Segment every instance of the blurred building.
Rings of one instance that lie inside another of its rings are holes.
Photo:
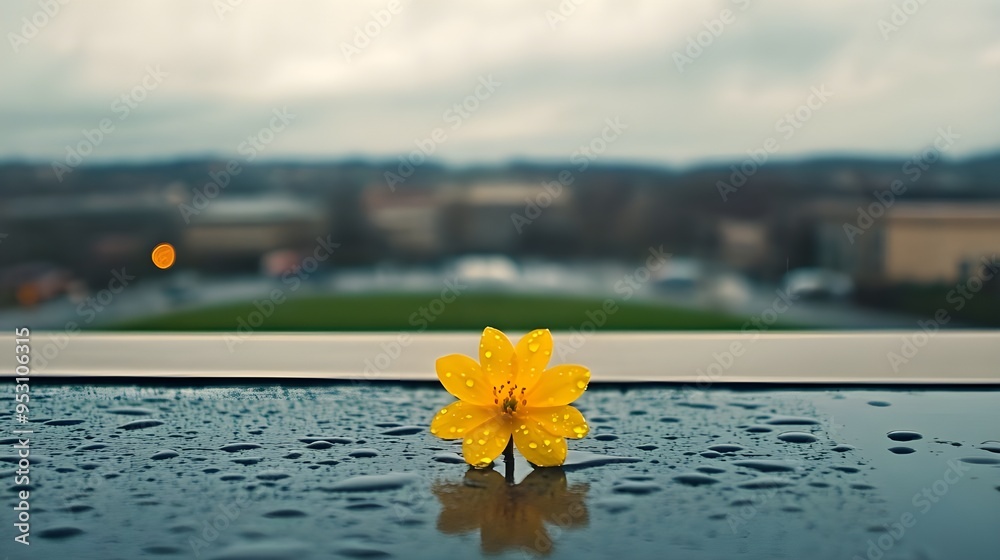
[[[525,245],[525,239],[545,237],[547,233],[556,234],[561,231],[573,231],[573,222],[571,214],[572,192],[564,187],[555,197],[540,184],[495,181],[478,183],[451,190],[449,194],[451,209],[450,227],[457,242],[452,248],[458,253],[518,253]]]
[[[274,194],[264,194],[255,196],[226,196],[213,200],[196,215],[192,216],[189,224],[182,231],[179,251],[185,265],[196,265],[211,268],[227,266],[259,267],[263,256],[273,251],[286,249],[308,251],[317,244],[316,237],[328,230],[328,219],[324,208],[303,198]]]
[[[571,207],[573,197],[569,189],[564,189],[554,197],[539,184],[495,181],[487,181],[466,185],[450,184],[433,187],[397,187],[394,193],[378,182],[365,190],[362,207],[384,250],[383,256],[410,259],[422,259],[473,253],[496,253],[511,254],[520,252],[535,239],[555,239],[559,233],[573,235],[574,222]]]
[[[372,232],[384,256],[410,260],[438,257],[444,252],[446,245],[444,226],[444,198],[438,189],[399,186],[394,193],[382,183],[374,183],[365,188],[361,201],[361,211],[367,216]]]
[[[876,217],[867,211],[871,203],[827,205],[822,206],[816,225],[817,259],[821,267],[849,273],[858,285],[875,287],[902,284],[922,284],[955,283],[981,271],[983,258],[989,260],[1000,253],[1000,204],[980,202],[905,201],[890,205],[881,216]],[[870,219],[865,218],[858,208],[863,209]]]

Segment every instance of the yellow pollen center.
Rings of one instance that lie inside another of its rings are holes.
[[[503,414],[510,414],[515,413],[519,405],[523,407],[527,407],[527,401],[525,398],[525,389],[520,387],[516,384],[512,383],[511,384],[503,383],[498,387],[494,385],[493,389],[494,403],[499,406]]]

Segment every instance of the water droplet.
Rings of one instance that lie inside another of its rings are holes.
[[[76,527],[65,526],[67,527],[56,527],[43,529],[38,533],[40,538],[45,539],[51,539],[55,540],[68,538],[82,534],[84,531]]]
[[[374,449],[370,448],[359,448],[348,453],[349,456],[356,458],[371,458],[379,456],[379,452]]]
[[[463,458],[457,454],[453,453],[445,452],[436,454],[431,458],[437,462],[452,464],[461,464],[465,462]]]
[[[288,478],[291,476],[283,472],[271,470],[272,471],[263,471],[257,474],[256,478],[267,481],[274,481]]]
[[[812,443],[819,441],[817,437],[809,433],[803,432],[796,432],[786,432],[782,433],[777,436],[779,440],[789,443],[803,444]]]
[[[536,342],[533,342],[528,345],[529,350],[532,352],[537,352],[540,347],[540,344]]]
[[[419,426],[402,426],[394,428],[382,432],[383,435],[398,436],[413,435],[418,434],[423,432],[424,428]]]
[[[913,448],[901,446],[889,448],[889,451],[895,454],[911,454],[915,452]]]
[[[907,431],[901,430],[899,431],[892,431],[887,434],[888,438],[894,441],[909,441],[918,440],[923,438],[922,434],[912,431]]]
[[[734,444],[718,444],[709,447],[708,449],[714,451],[721,453],[731,453],[739,451],[743,451],[744,447]]]
[[[767,433],[773,431],[773,429],[769,427],[761,425],[752,425],[744,429],[748,432],[753,433]]]
[[[536,449],[537,448],[537,444],[534,442],[530,442],[529,444],[529,448],[534,449]]]
[[[163,460],[177,457],[180,455],[176,451],[167,449],[169,450],[163,450],[156,453],[150,458],[153,460]]]
[[[348,444],[353,442],[353,440],[343,437],[321,437],[315,436],[313,437],[299,438],[298,441],[308,444],[323,441],[332,444]]]
[[[127,423],[118,427],[118,429],[129,430],[133,430],[150,428],[159,426],[165,424],[161,421],[157,420],[138,420],[131,422]]]
[[[679,483],[690,486],[698,486],[715,484],[719,482],[719,480],[706,474],[696,473],[691,473],[687,474],[682,474],[674,477],[673,480]]]
[[[992,457],[969,457],[965,458],[961,458],[960,461],[971,464],[986,465],[1000,465],[1000,460]]]
[[[267,518],[289,518],[304,517],[308,514],[300,510],[294,509],[280,509],[265,513],[263,516]]]
[[[983,450],[988,451],[994,453],[1000,453],[1000,442],[992,441],[988,441],[982,443],[979,448]]]
[[[662,487],[652,482],[635,482],[631,481],[615,485],[611,488],[614,493],[625,494],[644,495],[660,491]]]
[[[792,485],[792,482],[784,479],[772,477],[760,477],[747,482],[742,483],[737,486],[741,488],[755,490],[760,489],[770,489],[786,487]]]
[[[362,475],[349,478],[339,482],[329,487],[322,487],[319,489],[328,492],[366,492],[399,489],[416,482],[420,480],[419,476],[413,473],[404,473],[394,473],[379,475]]]
[[[466,382],[467,387],[471,387],[470,388],[474,386],[474,382],[472,379],[468,379]]]
[[[252,443],[234,443],[223,446],[219,449],[230,453],[235,452],[262,448],[262,446],[258,444]]]
[[[55,420],[51,420],[44,422],[44,425],[51,426],[70,426],[80,424],[85,421],[78,419],[57,419]]]
[[[623,457],[611,456],[587,452],[569,450],[563,466],[563,470],[571,470],[575,468],[583,468],[600,466],[619,463],[637,463],[643,460],[636,457]]]
[[[492,352],[490,351],[486,351],[485,353],[485,357],[488,359],[492,357]]]
[[[769,425],[819,425],[820,422],[812,418],[805,417],[785,416],[774,416],[765,423]]]
[[[781,472],[791,472],[795,470],[794,466],[786,462],[778,460],[743,460],[736,461],[732,464],[742,467],[766,473]]]
[[[151,415],[155,412],[149,408],[133,407],[116,407],[107,409],[106,412],[113,414],[125,415],[142,416]]]

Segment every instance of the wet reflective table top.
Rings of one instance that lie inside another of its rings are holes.
[[[668,386],[594,386],[577,403],[592,425],[589,437],[570,443],[571,454],[564,468],[535,469],[518,457],[513,485],[506,483],[502,461],[492,470],[471,470],[461,461],[459,444],[433,438],[426,428],[436,409],[452,399],[432,384],[264,384],[244,386],[118,385],[33,385],[30,483],[16,484],[16,441],[3,432],[0,469],[4,481],[3,554],[13,559],[211,558],[216,560],[354,558],[471,558],[480,557],[764,559],[996,558],[1000,547],[1000,392],[994,390],[854,389],[687,390]],[[30,490],[31,547],[12,544],[16,492]],[[13,426],[8,406],[1,406],[0,421]]]

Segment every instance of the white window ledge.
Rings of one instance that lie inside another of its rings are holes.
[[[849,332],[771,333],[758,335],[735,333],[598,333],[584,335],[556,331],[556,351],[552,363],[580,363],[592,369],[592,382],[664,382],[709,385],[716,383],[863,384],[1000,384],[1000,331],[949,331],[928,335],[922,332]],[[322,333],[282,334],[256,333],[239,337],[233,333],[154,334],[152,333],[31,333],[32,375],[108,377],[202,377],[232,379],[271,378],[378,380],[433,380],[435,358],[450,353],[477,355],[479,333]],[[13,377],[16,364],[13,333],[0,334],[0,372]]]

